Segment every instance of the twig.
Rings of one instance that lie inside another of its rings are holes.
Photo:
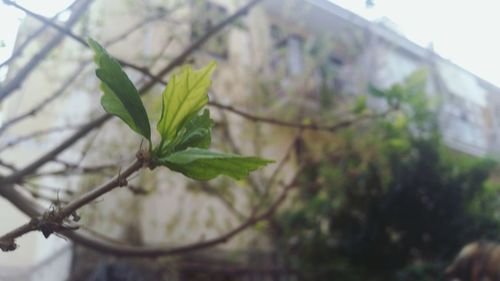
[[[60,36],[67,36],[74,40],[86,48],[90,48],[84,38],[74,34],[67,26],[63,27],[58,25],[49,19],[33,12],[21,6],[16,3],[9,0],[4,0],[5,3],[14,7],[24,12],[30,16],[34,18],[55,29],[60,32]],[[147,67],[139,66],[132,63],[117,59],[118,62],[124,66],[129,67],[138,71],[158,81],[162,81],[162,79],[152,74]],[[0,91],[0,101],[2,96]]]
[[[23,43],[18,46],[12,53],[10,57],[0,64],[0,68],[1,68],[9,64],[15,59],[20,56],[21,56],[24,50],[29,44],[33,40],[41,34],[42,34],[44,30],[49,26],[45,24],[41,26],[28,36],[27,37],[23,42]],[[57,15],[51,19],[51,21],[55,21],[57,19]]]
[[[283,203],[291,189],[297,185],[297,178],[300,171],[300,168],[295,177],[283,189],[281,193],[275,201],[270,206],[266,211],[254,215],[234,229],[218,237],[204,241],[177,247],[153,246],[136,247],[122,244],[116,244],[109,241],[93,239],[87,236],[78,236],[79,232],[70,232],[66,231],[62,233],[71,239],[95,250],[115,255],[133,257],[150,257],[176,255],[182,254],[208,248],[212,247],[219,244],[227,242],[237,235],[260,221],[267,219],[273,215],[279,206]]]
[[[58,44],[64,39],[64,35],[60,34],[56,34],[36,55],[31,58],[31,60],[18,71],[17,71],[15,76],[0,88],[0,102],[6,98],[11,94],[18,88],[19,88],[24,81],[29,75]],[[82,4],[79,6],[77,6],[66,23],[64,29],[70,29],[74,25],[90,4],[93,0],[82,0]],[[16,4],[13,2],[8,0],[4,0],[4,4]],[[47,19],[47,25],[54,24],[51,20]]]
[[[61,204],[66,204],[69,202],[60,198],[58,193],[56,198],[52,197],[51,197],[31,188],[25,187],[24,189],[31,194],[32,197],[33,195],[33,198],[45,200],[57,206]]]
[[[128,177],[143,167],[149,161],[148,159],[147,152],[139,152],[136,160],[121,173],[102,185],[80,196],[60,209],[47,211],[41,218],[34,218],[28,223],[0,237],[0,244],[7,245],[1,248],[5,251],[13,248],[8,245],[13,245],[15,239],[31,231],[38,230],[42,231],[47,238],[51,233],[66,230],[62,222],[68,217],[76,212],[81,207],[90,203],[97,198],[117,187],[126,186]]]
[[[0,166],[4,167],[8,169],[12,172],[16,172],[17,170],[17,168],[13,165],[2,160],[0,160]]]
[[[74,72],[69,76],[59,89],[55,91],[52,95],[46,98],[37,105],[27,112],[26,112],[3,123],[0,129],[0,134],[10,127],[19,122],[31,116],[35,116],[37,114],[49,104],[64,93],[76,80],[79,76],[79,75],[83,73],[83,69],[93,61],[90,59],[81,63],[76,67]],[[119,35],[105,42],[103,45],[107,47],[112,45],[127,37],[137,30],[141,28],[145,25],[157,19],[158,18],[154,17],[139,22]]]
[[[35,174],[30,175],[26,178],[31,178],[45,176],[64,176],[73,175],[92,174],[96,174],[101,173],[105,174],[104,171],[107,170],[116,168],[116,165],[104,165],[85,167],[81,167],[77,165],[61,169],[42,172]]]
[[[0,152],[2,152],[7,149],[20,144],[21,143],[31,140],[35,138],[55,133],[64,131],[73,130],[80,128],[79,126],[69,125],[70,126],[55,127],[32,132],[31,133],[17,138],[7,142],[6,144],[0,147]]]
[[[71,85],[71,84],[75,82],[78,77],[82,72],[82,71],[90,62],[90,60],[79,64],[75,70],[64,82],[59,89],[56,90],[53,94],[46,98],[36,105],[30,110],[11,119],[3,123],[0,129],[0,134],[1,134],[10,127],[19,122],[31,116],[35,116],[37,114],[49,104],[56,99],[62,95]]]
[[[75,192],[67,188],[64,189],[60,187],[51,186],[43,184],[32,182],[26,181],[19,185],[23,187],[24,187],[24,185],[30,186],[35,189],[39,189],[52,192],[57,194],[60,193],[64,193],[70,196],[72,196],[74,193]]]
[[[0,64],[0,68],[1,68],[9,64],[15,59],[21,55],[22,55],[24,50],[31,42],[32,41],[46,30],[48,26],[47,24],[44,24],[41,26],[32,33],[29,35],[27,37],[19,46],[15,48],[10,57]],[[50,19],[51,22],[55,22],[58,18],[63,12],[72,10],[78,2],[73,2],[69,7],[62,11],[58,12],[55,16]]]
[[[292,122],[260,116],[252,114],[246,112],[229,105],[220,104],[214,101],[209,101],[209,105],[222,109],[226,110],[233,113],[252,121],[257,122],[261,122],[279,126],[309,130],[334,132],[340,129],[345,128],[355,123],[368,119],[382,117],[394,110],[392,109],[382,113],[365,114],[351,119],[341,121],[332,125],[310,124],[304,123]]]

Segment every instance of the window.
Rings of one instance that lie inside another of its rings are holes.
[[[290,76],[294,76],[298,75],[302,73],[304,69],[304,59],[303,55],[304,49],[303,50],[304,44],[304,40],[298,36],[294,35],[288,37],[286,41],[287,50],[286,53],[287,57],[288,75]]]
[[[191,33],[191,40],[193,41],[198,39],[202,36],[216,24],[225,18],[228,14],[226,8],[208,1],[193,1],[193,13]],[[216,57],[225,59],[228,55],[228,33],[223,31],[219,32],[206,42],[203,47],[203,50]]]
[[[305,40],[300,35],[290,32],[281,26],[273,24],[270,29],[270,35],[272,40],[273,54],[271,60],[271,66],[274,71],[279,71],[290,77],[296,76],[303,73],[305,68],[304,53],[304,46]]]

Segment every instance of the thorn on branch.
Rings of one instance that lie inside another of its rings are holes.
[[[70,225],[63,225],[63,219],[58,213],[56,208],[52,208],[46,212],[39,218],[34,218],[30,221],[30,225],[35,229],[40,230],[46,239],[53,233],[68,230],[74,230],[78,229],[78,226]],[[76,213],[72,214],[74,221],[80,218]]]

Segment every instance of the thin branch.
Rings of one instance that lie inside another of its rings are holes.
[[[27,37],[12,53],[10,57],[0,64],[0,68],[1,68],[9,64],[18,57],[22,55],[24,51],[24,50],[31,42],[33,40],[41,34],[46,30],[48,26],[45,24],[41,26],[28,36]],[[55,17],[51,18],[51,21],[55,21],[57,18],[57,14]]]
[[[236,144],[231,134],[229,126],[229,120],[228,120],[226,112],[222,109],[219,110],[219,111],[222,121],[222,128],[223,136],[229,144],[232,150],[235,154],[242,154],[240,149]],[[260,189],[258,184],[253,177],[249,176],[247,179],[251,189],[257,195],[261,193]],[[217,98],[216,94],[212,91],[214,103],[217,99]]]
[[[41,101],[38,105],[34,106],[32,109],[9,120],[3,123],[0,129],[0,135],[7,129],[17,123],[31,116],[35,116],[37,114],[49,104],[60,96],[75,82],[79,75],[83,73],[83,69],[93,61],[90,59],[81,63],[76,67],[74,72],[67,78],[58,90],[57,90],[50,96]],[[139,22],[128,29],[121,34],[107,41],[103,44],[106,48],[126,38],[144,26],[162,17],[152,17]]]
[[[147,163],[147,159],[141,158],[143,156],[139,156],[137,160],[135,161],[125,169],[118,175],[111,180],[96,188],[82,195],[65,206],[56,213],[62,219],[70,215],[86,204],[88,204],[104,194],[114,189],[114,188],[127,185],[127,178],[142,168]]]
[[[100,165],[96,166],[82,167],[77,165],[75,166],[69,166],[65,168],[37,173],[27,176],[27,178],[32,178],[46,176],[65,176],[72,175],[93,174],[108,174],[104,172],[107,170],[114,169],[118,166],[116,165]]]
[[[60,193],[64,193],[70,196],[72,196],[75,192],[67,188],[64,188],[47,185],[34,182],[33,182],[26,181],[19,185],[23,187],[24,187],[24,185],[30,186],[33,188],[52,192],[57,194]]]
[[[57,206],[61,204],[66,204],[69,202],[65,200],[60,198],[58,193],[56,198],[47,195],[42,192],[39,191],[32,188],[21,186],[22,187],[28,192],[30,193],[33,198],[40,199],[50,202],[52,204]]]
[[[227,242],[235,236],[262,220],[269,219],[283,202],[292,188],[296,186],[298,177],[301,170],[300,167],[293,179],[285,186],[280,194],[274,202],[262,213],[253,215],[243,223],[234,229],[220,236],[215,238],[178,247],[156,246],[149,246],[137,247],[120,243],[118,244],[106,239],[92,235],[81,230],[70,230],[66,227],[61,227],[60,222],[55,229],[59,233],[69,238],[75,242],[92,249],[110,254],[124,256],[149,257],[175,255],[182,254],[215,246],[215,245]],[[44,213],[43,209],[37,202],[27,198],[15,188],[11,188],[6,190],[0,190],[5,198],[12,202],[20,209],[32,217],[38,218]],[[34,221],[37,223],[37,227],[29,226],[33,221],[1,237],[0,238],[0,246],[4,249],[11,246],[10,250],[15,249],[14,239],[28,232],[39,229],[40,225],[45,225],[38,219]],[[67,216],[71,215],[79,204],[73,203],[73,207],[68,207],[64,213],[60,212],[53,213],[52,217],[58,218],[63,214]],[[84,205],[93,200],[86,199]],[[83,196],[88,198],[88,195]]]
[[[320,131],[334,132],[341,129],[348,127],[355,123],[365,120],[382,117],[388,114],[394,110],[390,108],[388,111],[381,113],[366,114],[353,118],[341,121],[332,125],[312,124],[300,123],[296,122],[292,122],[260,116],[252,114],[236,108],[232,106],[228,105],[221,104],[214,101],[209,101],[208,105],[218,108],[223,109],[238,115],[242,117],[255,122],[259,122],[266,123],[278,126],[294,128],[309,130]]]
[[[0,68],[1,68],[9,64],[18,57],[22,55],[24,50],[31,42],[32,41],[40,35],[48,28],[48,24],[44,24],[41,26],[29,35],[26,38],[19,46],[14,49],[10,57],[0,64]],[[61,14],[67,11],[70,11],[74,8],[77,3],[77,1],[75,1],[68,7],[62,11],[58,12],[55,16],[50,19],[51,22],[55,22]]]
[[[207,182],[201,182],[200,184],[203,191],[207,193],[209,195],[214,196],[221,201],[222,204],[237,218],[241,221],[242,221],[248,217],[244,215],[244,214],[234,207],[233,202],[224,196],[224,195],[219,189],[219,188],[214,187]]]
[[[80,196],[63,207],[55,210],[45,212],[42,218],[35,218],[22,226],[0,237],[0,245],[13,244],[15,239],[31,231],[37,230],[41,230],[47,238],[52,232],[64,230],[63,221],[68,217],[76,212],[81,207],[90,203],[99,197],[117,187],[123,186],[127,186],[127,178],[143,167],[148,161],[146,152],[139,152],[136,160],[121,173],[102,185]],[[1,249],[5,251],[4,248]]]
[[[31,59],[31,60],[18,71],[17,71],[15,76],[0,88],[0,102],[6,98],[12,94],[16,89],[20,87],[25,80],[30,74],[48,55],[64,38],[64,35],[60,34],[56,34],[50,41],[46,43],[42,49],[35,55]],[[80,17],[86,10],[92,1],[93,0],[82,0],[82,4],[79,6],[77,6],[66,23],[64,28],[69,29],[75,24]],[[16,4],[13,2],[8,0],[4,0],[4,3],[9,5],[12,4]],[[47,19],[47,24],[54,24],[51,20]]]
[[[0,152],[2,152],[7,149],[33,139],[39,137],[59,132],[78,129],[81,126],[70,125],[69,126],[55,127],[41,130],[32,132],[31,133],[17,138],[9,141],[5,144],[2,146],[0,146]]]
[[[49,19],[33,12],[16,3],[9,0],[3,0],[7,5],[11,5],[16,8],[24,12],[28,15],[55,29],[60,32],[60,36],[67,36],[74,40],[85,48],[89,48],[89,47],[85,39],[73,33],[70,29],[70,27],[62,27],[57,24]],[[138,71],[158,81],[162,81],[162,79],[152,74],[147,67],[140,66],[118,59],[117,61],[124,66],[129,67]],[[0,101],[2,97],[2,92],[0,92]]]
[[[73,84],[81,73],[84,68],[90,63],[90,60],[79,64],[75,70],[64,82],[59,89],[58,89],[51,95],[43,100],[35,106],[30,110],[11,119],[3,123],[0,129],[0,134],[1,134],[10,127],[19,122],[31,116],[35,116],[37,114],[49,104],[53,101],[59,97]]]
[[[4,251],[4,252],[8,251],[12,251],[16,249],[17,248],[17,244],[15,243],[15,239],[28,233],[32,231],[36,230],[36,226],[30,222],[29,222],[3,235],[0,239],[0,250]]]
[[[17,168],[13,165],[2,160],[0,160],[0,166],[4,167],[11,171],[12,172],[16,172],[17,170]]]
[[[278,165],[269,178],[267,182],[266,187],[263,194],[261,196],[261,201],[262,203],[266,203],[266,199],[267,199],[271,190],[271,188],[275,183],[277,177],[282,170],[285,166],[285,164],[289,159],[291,156],[297,142],[301,139],[302,135],[302,130],[299,130],[299,131],[293,139],[290,144],[286,150],[284,155],[278,164]]]
[[[150,257],[176,255],[183,254],[212,247],[227,242],[245,230],[253,226],[260,221],[270,218],[285,200],[290,190],[296,186],[300,168],[295,177],[283,189],[281,193],[265,212],[254,215],[234,229],[218,237],[204,241],[177,247],[153,246],[148,246],[138,247],[121,244],[116,244],[109,241],[93,239],[89,237],[81,236],[77,237],[78,232],[70,232],[66,231],[62,234],[92,249],[110,254],[122,256]]]
[[[248,13],[250,9],[263,0],[250,0],[247,4],[243,6],[230,16],[225,19],[211,28],[206,33],[196,40],[189,46],[180,54],[169,63],[163,70],[158,73],[157,77],[162,77],[166,75],[176,67],[182,64],[192,53],[198,49],[211,38],[220,31],[227,26],[231,24],[235,21],[240,17]],[[149,90],[152,87],[158,82],[163,84],[164,82],[152,79],[149,83],[145,85],[145,91]]]

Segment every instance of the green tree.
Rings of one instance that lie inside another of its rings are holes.
[[[386,119],[371,125],[362,132],[348,130],[331,145],[323,147],[326,157],[318,161],[312,161],[306,167],[301,180],[304,188],[300,190],[291,207],[282,213],[280,219],[279,245],[284,248],[291,258],[292,264],[301,268],[308,280],[324,280],[329,276],[335,276],[342,280],[390,280],[395,277],[405,281],[411,276],[423,279],[426,274],[438,281],[442,265],[453,256],[464,243],[476,239],[497,239],[500,225],[491,212],[498,200],[488,194],[498,190],[498,186],[488,182],[489,175],[495,166],[493,161],[461,155],[444,147],[438,134],[434,115],[431,111],[417,74],[404,85],[397,85],[386,91],[372,89],[373,93],[399,109]],[[433,266],[422,266],[427,262],[432,262]]]

